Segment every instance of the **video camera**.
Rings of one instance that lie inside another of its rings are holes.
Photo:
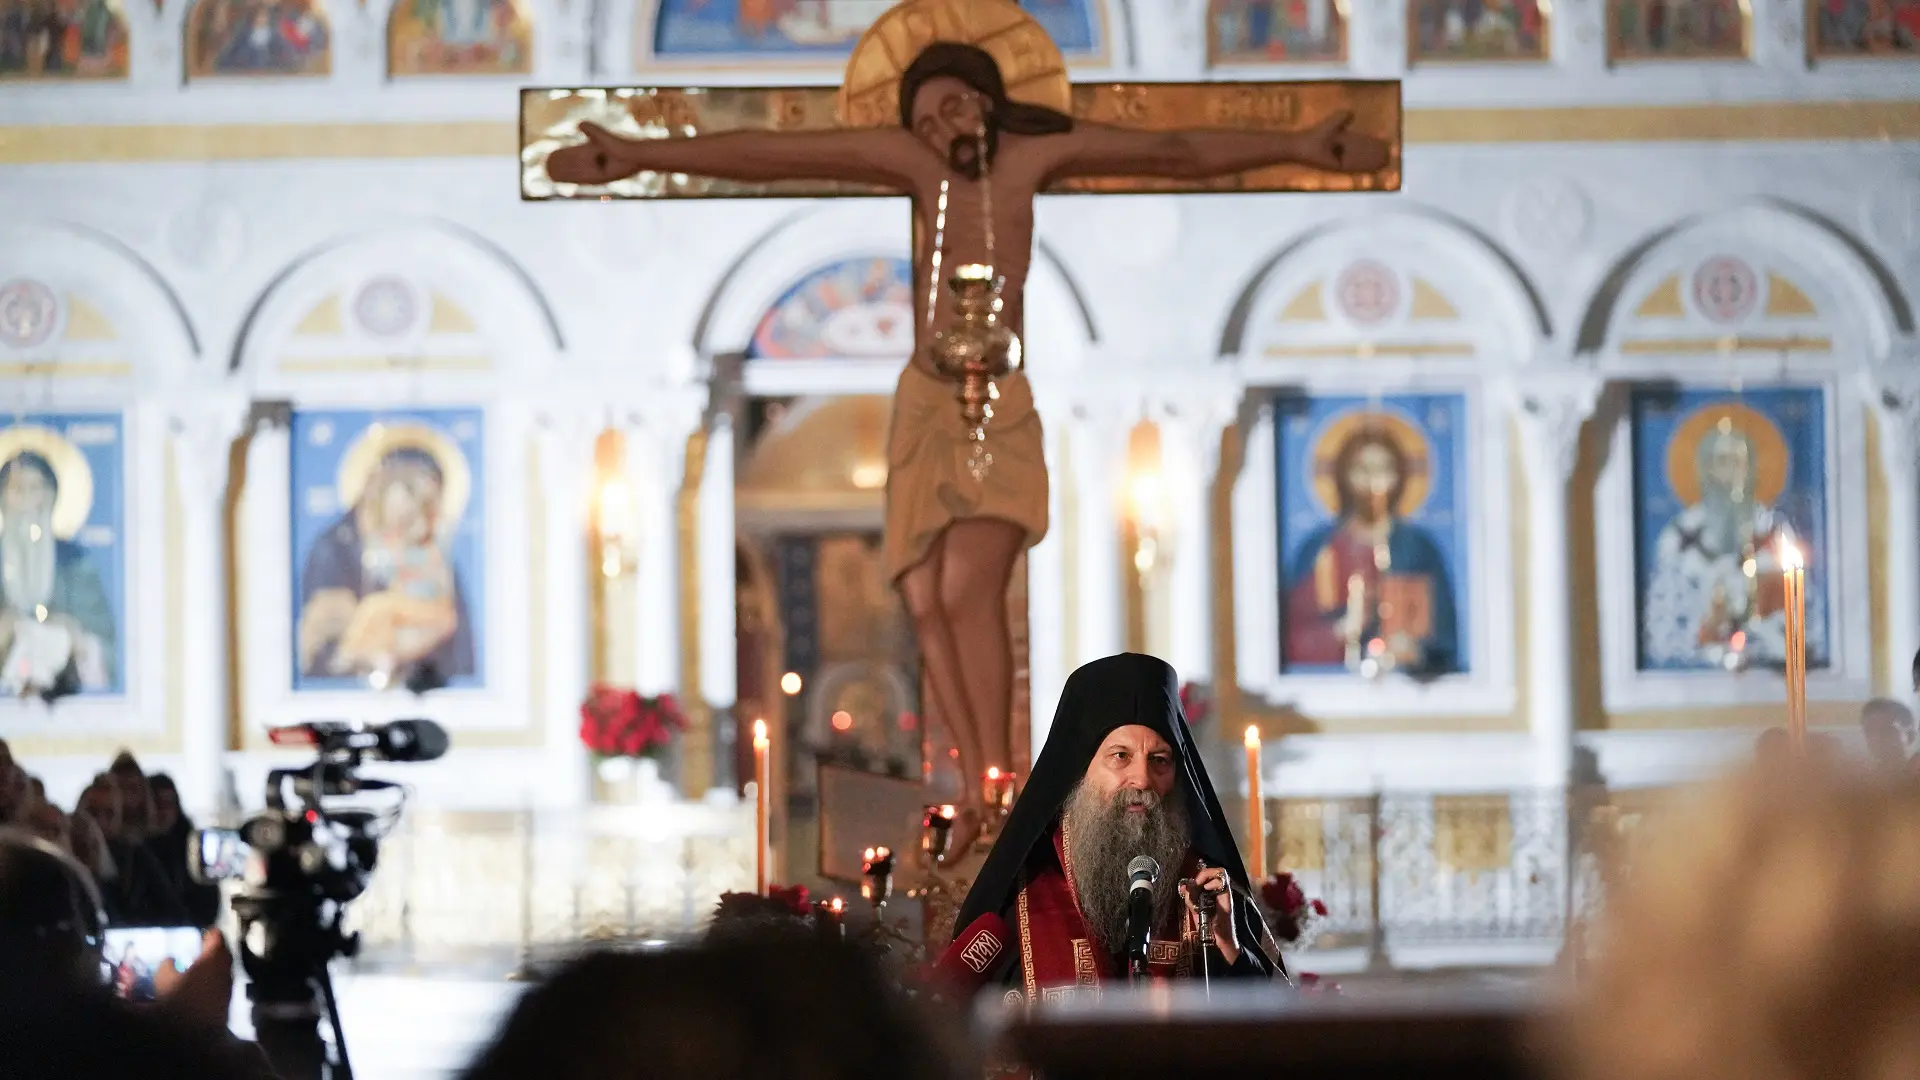
[[[317,756],[311,765],[269,771],[264,810],[236,830],[204,830],[190,850],[192,875],[203,883],[238,877],[243,882],[233,901],[257,1040],[283,1080],[350,1080],[351,1072],[328,969],[331,959],[356,955],[359,936],[342,930],[346,905],[365,892],[378,859],[379,842],[399,820],[407,794],[402,784],[357,775],[365,761],[420,762],[438,759],[449,748],[445,730],[429,719],[402,719],[373,726],[326,720],[273,729],[269,736],[275,746],[312,748]],[[330,1063],[318,1029],[321,1019],[330,1020],[335,1052]],[[391,795],[382,807],[366,808],[366,796]]]

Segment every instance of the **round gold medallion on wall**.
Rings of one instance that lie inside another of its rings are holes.
[[[899,77],[926,46],[939,41],[976,45],[992,55],[999,66],[1011,100],[1071,112],[1071,87],[1064,57],[1041,25],[1011,0],[908,0],[889,9],[862,34],[849,59],[838,102],[841,123],[855,127],[885,126],[899,123]]]

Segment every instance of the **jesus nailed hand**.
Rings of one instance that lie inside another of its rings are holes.
[[[916,310],[915,351],[895,399],[895,430],[889,437],[887,504],[888,570],[912,615],[931,715],[952,731],[965,784],[951,843],[951,861],[965,860],[992,810],[973,781],[990,767],[1015,768],[1011,719],[1014,666],[1004,595],[1016,560],[1046,529],[1047,500],[1040,432],[1028,396],[1005,379],[994,436],[998,459],[989,485],[950,473],[966,438],[930,355],[933,334],[952,323],[954,296],[933,279],[942,265],[988,264],[1000,279],[998,318],[1010,331],[1024,336],[1023,299],[1032,250],[1034,196],[1059,181],[1098,175],[1200,180],[1287,163],[1359,175],[1389,164],[1389,144],[1350,131],[1351,114],[1338,114],[1305,131],[1146,131],[1079,121],[1051,109],[1010,100],[993,56],[975,46],[938,41],[924,49],[901,76],[899,127],[803,132],[739,131],[681,138],[630,139],[583,122],[583,143],[556,150],[548,157],[548,177],[562,184],[603,185],[644,172],[676,173],[751,183],[820,179],[871,185],[907,194],[919,225],[914,261]],[[1230,920],[1215,924],[1231,936]],[[916,417],[899,429],[902,413]]]

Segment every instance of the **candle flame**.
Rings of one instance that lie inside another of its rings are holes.
[[[945,818],[952,819],[956,814],[956,807],[952,804],[943,804],[940,808],[940,815]]]
[[[844,902],[842,898],[836,896],[830,901],[829,908],[836,914],[840,914],[844,909]]]
[[[1261,745],[1261,736],[1258,726],[1251,725],[1246,729],[1245,736],[1245,745],[1249,748],[1259,748]]]
[[[997,781],[1000,777],[1001,773],[997,766],[989,766],[985,773],[986,779],[990,781]]]
[[[1783,570],[1799,570],[1804,568],[1804,562],[1802,554],[1797,546],[1790,541],[1782,539],[1779,545],[1778,557]]]
[[[753,742],[755,749],[765,750],[769,745],[767,724],[764,720],[758,719],[753,722]]]

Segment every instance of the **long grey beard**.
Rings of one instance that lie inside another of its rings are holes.
[[[1734,499],[1729,494],[1709,488],[1702,495],[1702,507],[1705,512],[1708,546],[1717,556],[1739,555],[1753,534],[1755,522],[1755,506],[1751,499]]]
[[[1154,890],[1154,926],[1164,925],[1177,900],[1178,876],[1191,840],[1184,793],[1177,788],[1166,800],[1149,791],[1123,790],[1106,799],[1083,781],[1071,796],[1064,814],[1072,879],[1085,920],[1096,938],[1110,951],[1118,949],[1125,941],[1129,884],[1127,865],[1134,857],[1145,854],[1156,860],[1162,869]],[[1145,814],[1129,813],[1127,806],[1147,805]]]
[[[32,613],[36,607],[50,603],[55,583],[55,544],[50,530],[51,513],[42,513],[32,519],[22,518],[6,521],[0,529],[0,578],[9,606],[19,612]],[[33,525],[39,525],[38,539],[33,536]]]

